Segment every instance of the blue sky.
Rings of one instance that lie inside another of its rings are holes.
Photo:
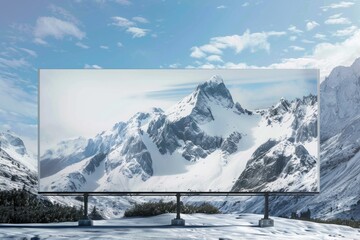
[[[37,126],[37,69],[42,68],[319,68],[323,80],[336,65],[349,65],[360,56],[360,5],[359,1],[194,1],[144,1],[122,0],[74,1],[7,1],[0,2],[0,130],[11,130],[21,136],[32,150],[36,150]]]

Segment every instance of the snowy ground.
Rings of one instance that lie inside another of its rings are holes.
[[[77,223],[41,224],[24,224],[20,225],[8,224],[0,224],[0,239],[30,239],[37,235],[41,240],[46,239],[104,239],[108,240],[113,239],[273,239],[360,239],[360,229],[343,226],[327,224],[321,224],[297,220],[293,220],[274,217],[276,227],[260,228],[257,225],[261,215],[251,214],[229,214],[207,215],[203,214],[181,215],[186,221],[186,227],[172,227],[168,225],[175,214],[164,214],[156,217],[140,218],[124,218],[109,220],[95,221],[95,226],[91,227],[77,227]]]

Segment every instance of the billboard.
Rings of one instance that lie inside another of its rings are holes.
[[[169,192],[206,193],[319,192],[319,148],[318,93],[319,71],[302,69],[284,70],[265,69],[251,70],[134,70],[99,69],[41,69],[39,76],[39,192],[68,192],[165,193]]]

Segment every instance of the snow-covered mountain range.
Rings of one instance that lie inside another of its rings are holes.
[[[310,95],[290,102],[281,98],[279,103],[266,109],[249,111],[233,100],[232,96],[220,76],[216,75],[209,80],[197,86],[193,92],[165,111],[156,107],[148,112],[139,112],[126,122],[118,122],[112,129],[103,132],[90,139],[78,138],[60,142],[56,148],[47,150],[41,157],[40,166],[41,179],[40,184],[40,191],[136,191],[140,192],[155,191],[204,191],[247,191],[318,191],[317,146],[317,97]]]
[[[308,197],[273,197],[270,202],[271,213],[275,215],[285,215],[289,216],[292,211],[304,211],[310,209],[313,217],[326,218],[351,218],[360,219],[360,139],[360,57],[351,66],[347,67],[342,66],[334,68],[330,75],[321,83],[320,90],[320,133],[321,143],[320,147],[321,151],[320,184],[320,194]],[[222,210],[232,212],[240,209],[250,212],[261,212],[263,205],[263,198],[244,198],[235,200],[230,198],[225,199],[226,203],[218,202],[218,206],[222,206]]]
[[[0,190],[18,189],[25,186],[29,189],[34,189],[37,184],[38,180],[37,169],[37,162],[33,157],[29,155],[27,151],[23,141],[17,136],[11,132],[0,132]]]

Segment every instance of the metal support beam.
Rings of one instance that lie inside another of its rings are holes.
[[[171,225],[174,226],[183,226],[185,225],[185,221],[183,218],[182,220],[180,216],[181,208],[181,203],[180,201],[181,193],[176,193],[176,218],[171,220]]]
[[[177,201],[176,202],[177,206],[176,207],[177,210],[176,219],[180,219],[181,206],[180,199],[180,193],[177,193],[176,196]]]
[[[93,221],[88,217],[88,198],[89,194],[88,193],[84,193],[83,196],[84,210],[82,219],[79,220],[78,225],[81,226],[91,226],[93,225]]]
[[[269,218],[269,193],[265,193],[264,196],[264,218],[260,219],[259,222],[259,226],[262,227],[273,227],[274,225],[274,220]]]
[[[85,193],[84,196],[84,218],[87,218],[88,216],[88,193]]]
[[[264,209],[264,219],[269,219],[269,193],[265,193]]]

